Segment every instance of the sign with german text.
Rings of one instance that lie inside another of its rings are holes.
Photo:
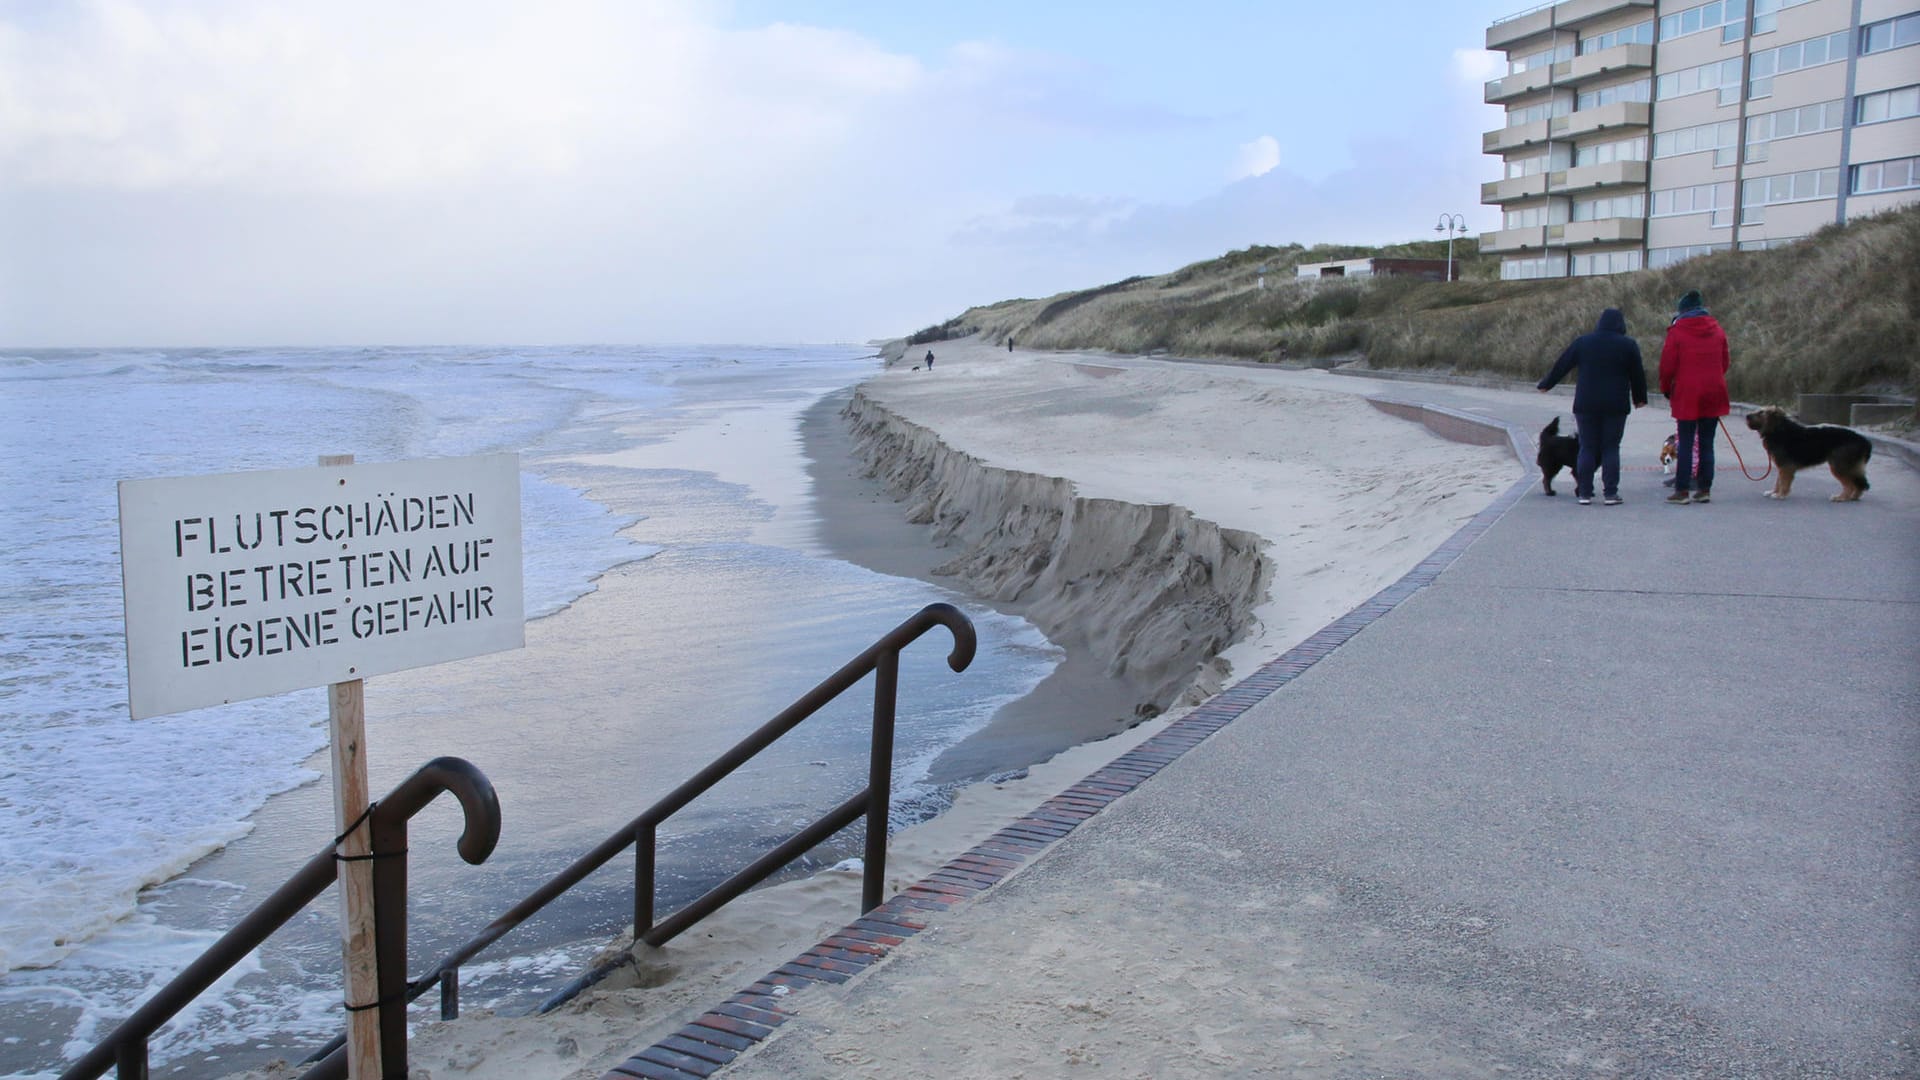
[[[120,524],[131,715],[136,719],[341,682],[523,646],[524,640],[518,455],[496,454],[468,458],[348,465],[119,482]]]

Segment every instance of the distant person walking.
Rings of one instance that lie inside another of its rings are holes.
[[[1014,338],[1010,335],[1007,340],[1007,347],[1010,354],[1014,351]]]
[[[1549,373],[1536,386],[1544,394],[1574,370],[1578,369],[1573,409],[1578,431],[1579,448],[1575,470],[1576,498],[1579,505],[1589,505],[1593,500],[1595,467],[1601,472],[1603,505],[1619,505],[1620,444],[1631,409],[1647,405],[1647,387],[1643,361],[1637,342],[1627,334],[1624,314],[1617,308],[1604,309],[1593,331],[1576,338],[1560,356]]]
[[[926,368],[930,371],[934,365],[934,354],[932,350],[927,351],[924,362]]]
[[[1663,343],[1658,373],[1660,392],[1669,399],[1670,411],[1677,424],[1677,457],[1673,491],[1665,500],[1670,504],[1708,503],[1714,475],[1713,438],[1721,419],[1730,413],[1730,399],[1725,376],[1730,367],[1729,342],[1722,328],[1709,313],[1699,290],[1689,290],[1680,298]]]

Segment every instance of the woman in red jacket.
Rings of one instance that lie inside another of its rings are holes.
[[[1725,377],[1731,363],[1727,337],[1717,321],[1707,312],[1699,290],[1691,290],[1681,297],[1664,341],[1659,367],[1659,387],[1668,400],[1678,428],[1676,473],[1673,493],[1665,500],[1670,504],[1709,503],[1714,471],[1713,438],[1721,419],[1731,411]],[[1695,466],[1696,446],[1699,452],[1697,472]]]

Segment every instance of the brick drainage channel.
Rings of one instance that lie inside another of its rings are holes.
[[[1399,580],[1126,753],[1051,798],[927,876],[669,1035],[611,1069],[601,1080],[702,1080],[768,1039],[792,1014],[780,1005],[789,996],[816,984],[842,984],[871,967],[928,925],[928,920],[989,890],[1035,856],[1295,678],[1432,581],[1532,488],[1536,478],[1520,479]],[[1450,418],[1492,427],[1510,441],[1521,463],[1530,461],[1528,437],[1513,426],[1449,411]]]

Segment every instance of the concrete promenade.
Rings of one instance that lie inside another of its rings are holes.
[[[1898,1077],[1920,1073],[1920,474],[1899,454],[1876,448],[1863,501],[1836,505],[1825,468],[1802,472],[1789,501],[1763,499],[1722,442],[1712,504],[1669,507],[1654,459],[1670,423],[1658,396],[1628,427],[1623,507],[1576,506],[1569,474],[1544,498],[1528,444],[1516,484],[1403,581],[873,913],[608,1074],[658,1076]],[[1280,372],[1249,372],[1485,417],[1530,437],[1556,411],[1571,430],[1566,396]],[[1108,973],[1096,992],[1053,997],[1047,972]],[[1765,465],[1738,416],[1730,419],[1752,472]]]

